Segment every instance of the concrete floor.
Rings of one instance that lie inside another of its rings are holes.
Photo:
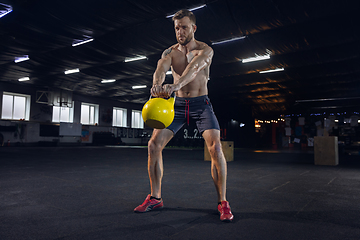
[[[313,165],[313,153],[297,152],[266,151],[258,152],[242,149],[235,150],[235,160],[228,163],[228,198],[235,217],[232,223],[220,223],[216,208],[217,201],[214,187],[210,174],[210,163],[203,161],[203,150],[165,149],[164,154],[164,168],[163,188],[164,210],[141,214],[133,214],[133,208],[142,203],[149,191],[149,183],[147,175],[147,148],[101,147],[16,148],[3,146],[0,150],[0,239],[163,239],[337,239],[360,239],[360,156],[340,156],[340,165],[335,167]]]

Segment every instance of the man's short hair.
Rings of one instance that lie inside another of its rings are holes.
[[[196,18],[194,14],[190,11],[186,9],[182,9],[184,10],[181,10],[176,13],[175,14],[172,19],[174,22],[177,19],[178,20],[183,18],[187,16],[194,25],[196,24]]]

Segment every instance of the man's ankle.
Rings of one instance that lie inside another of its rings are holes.
[[[161,200],[161,198],[157,198],[152,196],[151,195],[150,200],[155,199],[159,201]]]

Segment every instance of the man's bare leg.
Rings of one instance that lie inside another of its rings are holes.
[[[205,130],[203,134],[203,138],[204,138],[208,148],[211,158],[211,171],[212,177],[214,182],[218,197],[218,202],[226,201],[226,191],[227,169],[227,165],[226,160],[223,153],[220,138],[220,131],[215,129],[211,129],[209,130]]]
[[[208,147],[211,158],[211,172],[212,176],[216,189],[218,197],[218,210],[220,214],[220,220],[224,222],[231,222],[234,217],[231,211],[231,209],[228,201],[226,201],[226,191],[227,169],[227,165],[226,160],[223,153],[220,138],[220,131],[215,129],[204,130],[203,136]]]
[[[160,129],[154,129],[152,136],[148,143],[148,171],[150,182],[151,192],[151,196],[158,198],[161,198],[161,185],[163,174],[163,167],[162,150],[171,139],[173,136],[173,131],[166,129],[158,130]]]
[[[163,149],[173,136],[173,131],[166,129],[161,130],[157,129],[154,129],[152,136],[148,143],[148,171],[150,182],[151,190],[151,194],[149,194],[143,203],[135,208],[133,212],[142,213],[147,212],[152,210],[159,209],[163,208],[163,202],[161,198],[161,185],[163,174],[163,166],[162,151]]]

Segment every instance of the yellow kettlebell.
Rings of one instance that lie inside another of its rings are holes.
[[[142,112],[142,117],[146,125],[153,128],[158,129],[163,129],[169,126],[172,122],[174,118],[174,109],[175,97],[170,97],[169,99],[157,98],[151,98],[147,101],[143,107]]]

